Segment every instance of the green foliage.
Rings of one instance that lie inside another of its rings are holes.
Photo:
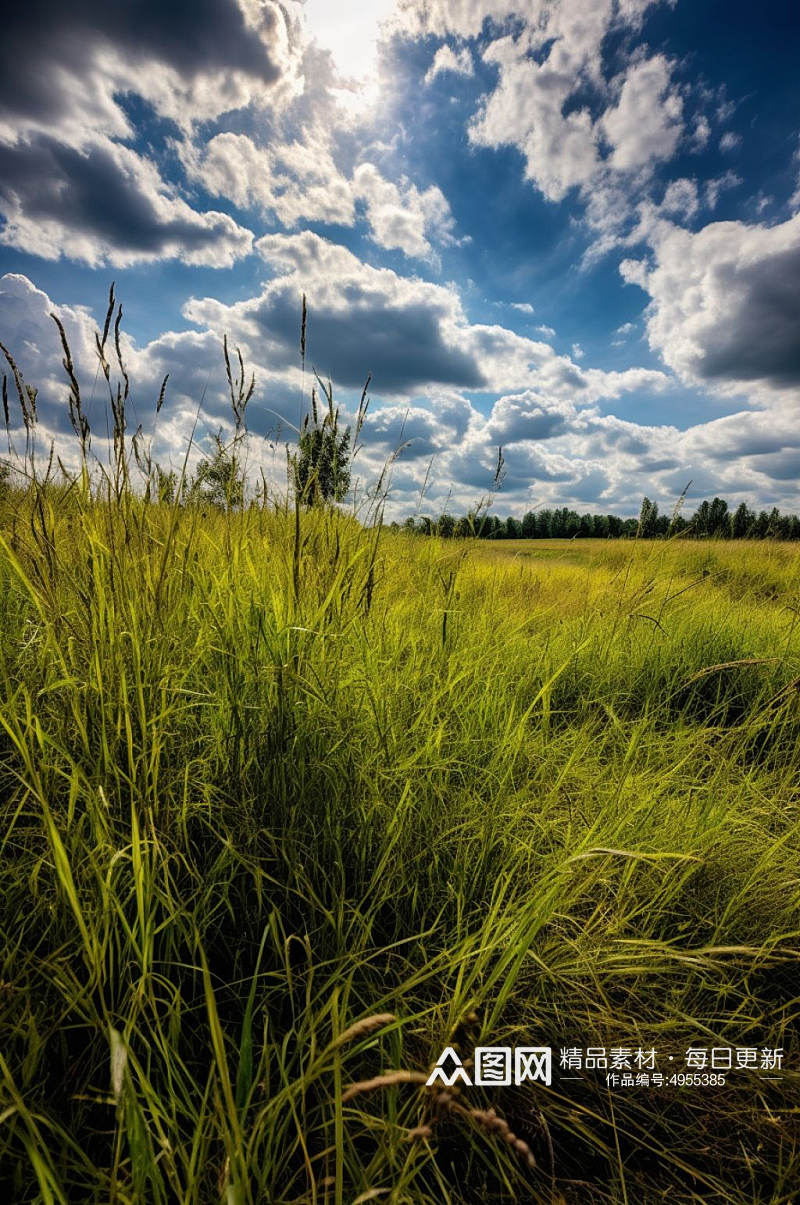
[[[226,446],[219,433],[214,436],[214,450],[210,457],[202,459],[198,465],[186,491],[187,500],[191,502],[200,502],[224,510],[240,509],[244,499],[244,477],[235,444]],[[163,480],[159,477],[159,495]],[[164,483],[169,487],[170,481]]]
[[[159,465],[155,465],[156,491],[156,498],[158,502],[165,504],[171,504],[174,502],[178,485],[178,477],[174,470],[166,471]]]
[[[339,408],[334,406],[330,381],[327,386],[321,384],[327,404],[320,422],[316,391],[312,390],[311,413],[305,416],[298,440],[298,448],[292,460],[296,495],[302,504],[309,506],[342,501],[350,488],[351,429],[347,427],[342,433],[339,428]]]
[[[656,534],[658,517],[658,505],[645,496],[643,499],[640,511],[638,527],[638,535],[642,538],[651,538]]]

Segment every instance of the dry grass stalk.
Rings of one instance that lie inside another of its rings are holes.
[[[355,1023],[337,1037],[335,1045],[340,1045],[357,1039],[377,1029],[382,1028],[398,1019],[392,1013],[374,1014]]]
[[[427,1076],[422,1073],[404,1070],[397,1070],[380,1075],[368,1080],[354,1083],[342,1094],[342,1103],[346,1102],[361,1094],[374,1091],[382,1087],[392,1086],[399,1083],[415,1083],[424,1085],[427,1081]]]

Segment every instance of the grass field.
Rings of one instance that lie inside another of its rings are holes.
[[[794,1202],[800,1189],[800,757],[800,550],[778,542],[446,542],[369,529],[332,512],[254,508],[236,515],[148,504],[127,494],[115,505],[91,501],[78,484],[0,503],[0,774],[2,853],[0,1008],[0,1170],[9,1202],[302,1203],[658,1202]],[[609,1089],[602,1071],[546,1086],[429,1090],[423,1083],[446,1044],[468,1059],[475,1045],[547,1045],[561,1047],[654,1047],[682,1069],[687,1047],[784,1048],[783,1071],[731,1070],[724,1086]]]

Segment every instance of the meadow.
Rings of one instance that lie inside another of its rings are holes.
[[[6,495],[0,503],[0,834],[0,1172],[6,1201],[296,1205],[533,1203],[794,1202],[800,1185],[798,1025],[800,932],[800,553],[776,541],[439,541],[363,525],[332,507],[253,506],[237,511],[147,501],[128,490],[101,501],[79,480]],[[781,1071],[731,1070],[723,1086],[609,1089],[602,1071],[546,1086],[426,1088],[425,1081],[446,1044],[468,1061],[476,1045],[523,1045],[564,1047],[643,1047],[682,1057],[689,1046],[784,1049]]]

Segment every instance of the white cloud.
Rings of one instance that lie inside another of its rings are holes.
[[[256,208],[273,215],[284,225],[292,227],[305,220],[352,225],[355,219],[355,201],[352,184],[336,166],[329,143],[315,132],[307,132],[303,141],[286,141],[270,147],[258,146],[248,135],[226,132],[215,136],[201,149],[188,142],[176,144],[188,173],[213,195],[229,198],[242,209]]]
[[[480,112],[469,128],[470,139],[477,145],[492,147],[514,145],[522,152],[526,163],[526,177],[532,180],[549,200],[561,200],[571,188],[587,183],[598,169],[597,138],[588,109],[578,109],[564,116],[564,105],[589,65],[580,51],[557,41],[544,63],[538,63],[528,56],[529,40],[508,37],[492,42],[483,53],[484,61],[497,65],[499,72],[498,85],[485,101]]]
[[[705,202],[709,209],[713,210],[716,206],[720,195],[725,190],[737,187],[743,183],[743,179],[730,169],[723,176],[712,179],[706,182],[705,189]]]
[[[365,162],[356,169],[353,180],[354,196],[366,202],[366,216],[373,240],[380,246],[387,249],[399,249],[409,256],[426,259],[432,252],[431,237],[441,245],[455,242],[453,231],[454,224],[448,202],[439,188],[434,185],[421,191],[408,180],[402,180],[399,185],[385,179],[375,165]]]
[[[424,84],[430,84],[440,73],[450,73],[465,76],[472,76],[474,72],[474,67],[471,53],[468,47],[463,47],[457,52],[448,44],[444,44],[437,50],[430,68],[424,78]]]
[[[631,65],[622,81],[617,104],[606,111],[598,124],[612,148],[610,163],[616,170],[624,171],[651,168],[658,162],[670,159],[674,153],[683,130],[681,96],[671,84],[671,65],[662,54]]]
[[[711,134],[711,127],[706,117],[701,114],[696,118],[694,128],[691,133],[692,150],[699,151],[704,149],[708,142]]]
[[[664,222],[653,231],[654,263],[627,260],[620,267],[623,278],[644,288],[651,298],[647,311],[648,341],[670,367],[687,379],[735,389],[761,384],[777,390],[798,390],[800,380],[800,214],[777,226],[750,225],[740,222],[717,222],[693,233]]]
[[[259,208],[290,228],[309,220],[353,226],[357,220],[357,204],[362,201],[371,239],[385,249],[397,249],[411,257],[434,260],[434,246],[455,243],[454,223],[447,199],[435,184],[421,190],[405,177],[396,183],[387,179],[375,164],[362,162],[349,177],[337,166],[330,143],[319,130],[305,130],[302,138],[272,146],[258,146],[244,134],[225,133],[215,136],[201,149],[185,142],[177,147],[189,174],[214,195],[227,197],[242,208]]]
[[[723,152],[729,153],[735,150],[740,146],[742,141],[741,136],[736,133],[731,131],[726,131],[721,137],[719,145],[719,149]]]
[[[673,181],[668,185],[660,207],[662,212],[682,217],[689,220],[696,216],[699,210],[699,202],[697,181],[693,179],[682,178]]]

